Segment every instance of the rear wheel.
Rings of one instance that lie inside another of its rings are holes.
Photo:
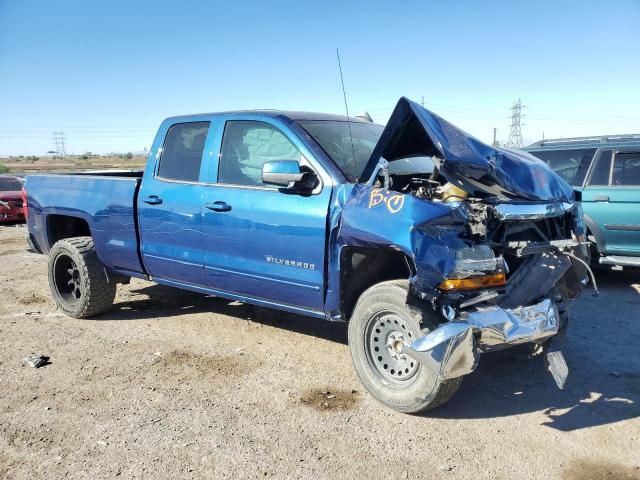
[[[365,388],[380,402],[396,410],[407,413],[417,413],[434,408],[447,402],[459,388],[462,378],[441,381],[437,373],[402,352],[403,343],[411,343],[435,325],[427,325],[421,310],[408,304],[409,284],[405,279],[380,283],[366,290],[359,299],[349,323],[349,344],[355,369]]]
[[[73,237],[56,242],[49,253],[48,273],[50,289],[54,299],[59,307],[66,315],[77,318],[85,318],[105,312],[112,307],[116,291],[116,285],[109,282],[106,272],[96,254],[92,237]]]

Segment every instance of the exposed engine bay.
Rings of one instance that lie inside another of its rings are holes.
[[[387,185],[389,189],[429,202],[448,204],[464,212],[466,231],[463,236],[468,242],[468,246],[456,250],[455,265],[446,282],[442,282],[431,299],[435,309],[441,314],[444,320],[452,320],[468,307],[497,305],[504,308],[515,308],[532,304],[546,297],[555,298],[564,325],[567,315],[566,304],[580,293],[587,280],[587,253],[579,204],[564,202],[542,203],[523,202],[498,197],[489,193],[473,198],[463,189],[448,181],[438,170],[438,160],[434,158],[432,171],[395,174],[389,172],[388,164],[382,162],[377,181],[380,186]],[[487,288],[482,289],[482,283],[475,280],[487,281]]]

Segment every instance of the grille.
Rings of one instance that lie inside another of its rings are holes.
[[[496,244],[503,244],[514,241],[532,241],[542,242],[554,240],[571,239],[571,233],[572,219],[570,214],[566,214],[561,216],[547,219],[524,221],[507,221],[496,224],[492,230],[488,233],[488,237]]]

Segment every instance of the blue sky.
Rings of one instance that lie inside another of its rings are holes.
[[[377,122],[384,123],[398,98],[404,95],[418,101],[424,96],[426,106],[479,138],[490,142],[493,127],[497,127],[499,140],[508,137],[509,107],[519,96],[525,105],[524,140],[535,141],[544,134],[548,137],[640,132],[640,0],[537,2],[489,1],[322,2],[236,1],[174,1],[0,0],[0,155],[41,154],[51,149],[51,131],[65,131],[69,152],[139,151],[150,145],[156,128],[164,117],[175,114],[251,108],[281,108],[342,113],[344,109],[335,56],[336,47],[340,48],[350,111],[368,110]]]

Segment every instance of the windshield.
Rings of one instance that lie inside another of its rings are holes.
[[[0,191],[20,191],[24,185],[18,179],[12,178],[0,178]]]
[[[595,148],[590,149],[560,150],[533,151],[529,153],[544,161],[561,177],[570,185],[575,186],[582,186],[591,161],[595,152]]]
[[[432,157],[427,157],[422,156],[418,157],[402,158],[389,163],[389,173],[392,175],[406,175],[429,174],[434,171],[435,165]]]
[[[350,181],[355,182],[361,175],[383,131],[383,127],[377,124],[369,123],[338,121],[315,121],[302,121],[298,122],[314,139],[325,151],[343,173]],[[353,140],[353,149],[351,141],[350,133]],[[349,133],[349,124],[351,128]]]

